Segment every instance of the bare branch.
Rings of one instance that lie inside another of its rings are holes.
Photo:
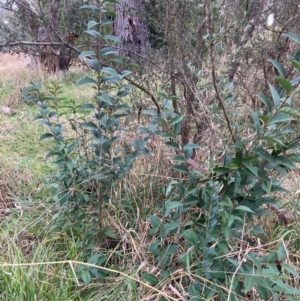
[[[236,140],[233,131],[231,127],[230,123],[223,100],[220,95],[217,84],[215,67],[214,48],[214,40],[211,40],[209,46],[209,52],[211,63],[211,70],[213,86],[215,91],[217,101],[218,101],[220,105],[224,115],[228,129],[230,133],[232,140],[235,144]],[[211,18],[211,12],[209,8],[208,2],[206,2],[207,4],[207,8],[209,12],[208,15],[208,26],[210,31],[213,32],[213,24]]]
[[[12,42],[4,44],[0,44],[0,48],[5,47],[13,47],[22,45],[33,46],[66,46],[70,48],[79,53],[81,52],[81,50],[71,44],[70,44],[66,42],[42,42],[24,41],[15,41],[17,42]]]
[[[247,44],[248,40],[251,38],[254,31],[258,23],[263,11],[264,6],[266,1],[262,0],[259,5],[256,11],[253,15],[253,16],[250,20],[246,26],[244,30],[244,35],[243,35],[240,47],[242,47]],[[228,78],[229,82],[232,82],[235,75],[240,64],[240,59],[238,59],[233,62],[231,69],[229,70],[229,74]]]

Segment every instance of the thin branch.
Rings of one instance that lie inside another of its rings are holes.
[[[0,48],[3,47],[11,47],[23,45],[30,46],[66,46],[70,48],[79,53],[81,53],[81,50],[69,43],[65,42],[42,42],[24,41],[15,41],[17,42],[12,42],[4,44],[0,44]]]
[[[262,0],[256,11],[253,15],[253,16],[245,27],[244,32],[240,46],[242,48],[246,45],[249,39],[251,38],[254,31],[258,23],[263,11],[263,9],[265,5],[265,0]],[[242,60],[238,59],[233,62],[231,69],[230,69],[228,78],[229,82],[232,82],[239,66],[241,61]]]
[[[4,10],[13,12],[19,14],[20,12],[15,10],[12,8],[10,8],[6,6],[3,6],[0,2],[0,8]]]
[[[148,95],[151,99],[155,105],[156,106],[158,115],[160,115],[161,111],[161,110],[156,98],[152,92],[148,90],[144,87],[140,85],[134,81],[127,77],[125,77],[126,80],[133,85]]]
[[[226,120],[227,126],[231,136],[234,143],[236,142],[233,131],[231,127],[230,123],[225,107],[224,103],[220,95],[217,85],[216,74],[215,70],[214,51],[214,43],[213,39],[212,39],[209,45],[210,56],[211,62],[211,70],[213,85],[215,92],[217,100],[219,103],[223,112],[224,116]],[[208,24],[211,36],[213,36],[213,26],[211,18],[211,11],[209,11],[208,14]]]
[[[19,1],[15,0],[15,1],[17,4],[17,5],[21,6],[30,13],[31,13],[38,17],[39,18],[41,18],[41,16],[37,13],[33,11],[27,6],[23,3]],[[36,9],[35,6],[34,8]]]
[[[57,42],[41,42],[23,41],[15,41],[17,42],[12,42],[4,44],[0,44],[0,47],[12,47],[21,45],[36,46],[61,46],[65,45],[65,43]]]
[[[152,65],[156,67],[164,73],[169,75],[177,80],[183,84],[187,82],[186,81],[181,79],[175,74],[168,71],[164,69],[158,64],[146,57],[140,54],[128,49],[128,51],[126,48],[126,51],[131,53],[132,54],[145,60],[152,64]],[[124,50],[121,47],[113,46],[115,49],[120,50]]]

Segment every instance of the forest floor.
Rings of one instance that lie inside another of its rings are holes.
[[[50,142],[40,142],[39,137],[44,131],[43,127],[33,120],[38,111],[37,106],[21,103],[20,90],[36,80],[48,85],[52,80],[60,81],[64,88],[67,97],[80,101],[91,93],[88,89],[76,89],[76,83],[84,74],[84,70],[73,70],[66,74],[46,75],[40,70],[31,70],[27,68],[27,58],[5,54],[0,56],[0,271],[0,300],[45,300],[49,301],[66,300],[134,300],[189,300],[182,297],[176,282],[163,282],[160,291],[150,287],[139,275],[140,271],[155,273],[155,267],[147,256],[146,245],[151,242],[147,235],[150,228],[147,217],[156,202],[153,182],[155,178],[156,185],[168,183],[169,177],[165,171],[170,167],[162,145],[157,140],[152,147],[154,157],[141,159],[128,182],[132,190],[129,196],[121,196],[117,190],[115,203],[111,205],[109,223],[122,234],[122,239],[119,243],[127,256],[121,259],[118,248],[111,250],[109,256],[111,264],[108,270],[113,276],[104,281],[93,282],[87,286],[80,281],[76,272],[78,266],[85,268],[77,242],[73,237],[53,228],[53,209],[56,204],[52,199],[47,184],[47,176],[56,169],[44,159]],[[299,222],[296,217],[292,225],[284,226],[271,211],[270,215],[255,221],[265,228],[267,236],[262,243],[270,249],[283,239],[283,235],[291,237],[284,242],[294,266],[299,266],[300,232]],[[292,192],[287,196],[283,195],[282,209],[296,216],[298,216],[300,184],[298,171],[294,171],[285,180],[286,187]],[[128,202],[128,209],[132,203],[138,203],[142,211],[129,214],[118,209],[124,207],[124,202]],[[128,232],[124,227],[124,221],[128,224],[132,223],[132,216],[136,219],[135,227]],[[179,276],[182,271],[178,271],[178,275],[174,275],[174,279]],[[138,186],[139,194],[134,194]],[[106,253],[102,248],[99,252]],[[259,252],[265,252],[262,248]]]

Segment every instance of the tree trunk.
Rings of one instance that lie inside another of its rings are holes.
[[[47,4],[47,22],[43,22],[47,25],[42,25],[37,16],[32,12],[27,0],[17,0],[16,2],[19,8],[23,15],[25,20],[29,20],[29,25],[32,33],[35,39],[39,42],[53,42],[57,41],[57,35],[59,32],[59,10],[62,0],[50,0]],[[69,70],[71,58],[70,54],[70,50],[68,49],[62,53],[62,51],[56,47],[50,46],[43,46],[40,52],[40,63],[43,69],[49,72],[53,73],[60,70]],[[66,12],[67,1],[65,0],[65,10]]]
[[[144,14],[145,10],[143,4],[138,0],[119,0],[119,4],[116,8],[116,20],[113,27],[114,34],[119,37],[122,41],[122,49],[124,50],[119,53],[122,55],[131,57],[131,53],[136,53],[141,54],[145,53],[149,46],[149,38],[148,34],[147,25],[143,20],[145,19]]]

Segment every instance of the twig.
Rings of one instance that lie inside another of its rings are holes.
[[[234,143],[236,142],[236,140],[234,136],[226,110],[222,99],[220,96],[216,81],[215,63],[214,58],[214,42],[212,37],[211,40],[209,47],[210,52],[211,66],[212,70],[211,71],[212,75],[213,85],[215,92],[217,100],[219,103],[223,112],[224,116],[226,120],[227,126],[229,130],[231,136]],[[209,11],[208,16],[208,25],[211,32],[210,33],[211,36],[213,36],[212,29],[211,13]]]

